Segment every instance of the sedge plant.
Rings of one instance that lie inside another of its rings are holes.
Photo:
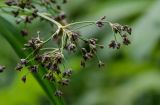
[[[128,45],[131,43],[128,36],[132,34],[132,29],[127,25],[122,25],[117,23],[113,23],[109,21],[107,21],[105,16],[104,16],[97,20],[93,21],[84,21],[69,23],[66,19],[66,13],[60,8],[64,4],[68,2],[67,0],[5,0],[4,5],[0,5],[0,9],[14,16],[16,19],[17,26],[19,24],[32,24],[32,21],[36,19],[40,21],[44,21],[52,25],[52,34],[45,40],[40,37],[41,31],[37,30],[36,36],[32,36],[32,38],[28,40],[24,37],[29,36],[27,28],[21,29],[20,33],[25,40],[23,44],[24,44],[22,49],[15,49],[24,54],[24,58],[21,58],[19,62],[15,68],[15,70],[20,71],[27,70],[27,72],[21,79],[23,83],[27,82],[27,74],[33,74],[45,91],[54,105],[65,105],[65,102],[63,102],[63,87],[69,85],[70,79],[73,72],[72,68],[66,68],[62,69],[61,66],[64,66],[66,62],[66,56],[64,52],[66,51],[71,53],[76,54],[76,52],[81,52],[81,58],[80,65],[85,68],[87,60],[92,60],[95,56],[97,59],[97,66],[102,68],[105,64],[98,58],[97,52],[106,46],[99,43],[97,38],[87,38],[81,34],[78,30],[94,24],[98,28],[104,27],[104,24],[108,24],[110,26],[113,33],[113,39],[107,47],[115,49],[120,49],[122,45]],[[58,47],[46,45],[51,42],[54,42]],[[3,72],[6,66],[0,65],[0,72]],[[123,39],[121,43],[117,38],[117,34]],[[13,41],[8,39],[12,37],[3,36],[11,43]],[[81,46],[83,42],[86,47]],[[49,87],[46,87],[49,81]],[[7,11],[4,9],[8,8]],[[19,40],[14,39],[18,42]]]

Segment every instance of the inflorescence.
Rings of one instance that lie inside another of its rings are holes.
[[[73,70],[70,68],[66,68],[62,69],[62,67],[65,63],[65,58],[64,51],[75,53],[78,51],[80,51],[82,55],[81,66],[84,67],[86,66],[86,62],[91,59],[95,57],[97,57],[97,51],[104,48],[104,45],[102,45],[98,43],[98,39],[94,38],[89,38],[89,39],[82,37],[82,35],[78,32],[77,32],[73,29],[72,28],[76,25],[80,25],[84,24],[86,25],[91,24],[96,26],[99,28],[103,27],[106,23],[110,25],[114,34],[114,38],[109,45],[109,48],[118,49],[120,48],[122,44],[127,45],[131,43],[128,37],[130,35],[131,35],[132,30],[129,26],[125,25],[121,25],[116,23],[112,23],[108,21],[105,21],[106,17],[105,16],[100,19],[96,21],[85,21],[68,24],[67,23],[65,19],[66,17],[65,13],[61,11],[61,7],[60,6],[57,2],[56,0],[41,0],[41,2],[35,1],[37,2],[33,2],[30,0],[8,0],[5,2],[8,6],[13,8],[12,14],[17,18],[16,23],[19,24],[22,22],[26,24],[31,23],[34,19],[39,18],[47,21],[57,26],[57,28],[54,32],[48,39],[44,40],[43,41],[40,37],[40,32],[37,32],[37,36],[32,38],[25,43],[23,50],[26,51],[31,50],[32,52],[25,58],[21,59],[19,63],[17,65],[16,70],[21,71],[25,69],[23,68],[27,68],[29,73],[37,73],[40,69],[38,68],[43,67],[47,69],[47,73],[44,74],[43,79],[46,79],[52,82],[59,84],[59,86],[66,86],[69,84],[70,80],[69,78],[71,77]],[[58,47],[48,48],[44,45],[50,41],[52,41],[57,42]],[[42,13],[34,4],[38,4],[42,6],[42,7],[46,9],[46,13]],[[64,94],[59,89],[58,88],[54,95],[59,97]],[[22,28],[21,33],[24,37],[28,35],[28,33],[27,29],[23,29]],[[98,58],[98,64],[96,64],[100,67],[104,67],[104,63],[100,60]],[[123,41],[121,44],[117,39],[117,34],[119,34]],[[28,73],[22,77],[22,82],[26,82],[27,75]],[[82,41],[84,43],[86,47],[80,47]],[[68,3],[67,2],[67,0],[62,0],[62,4]],[[4,67],[0,65],[0,71],[3,71]],[[59,13],[56,16],[52,14],[54,12]]]

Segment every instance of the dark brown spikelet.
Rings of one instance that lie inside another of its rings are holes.
[[[106,18],[106,16],[103,16],[101,19],[96,22],[96,25],[101,28],[102,27],[104,26],[103,20],[107,19]]]
[[[113,40],[112,40],[110,44],[109,43],[109,48],[111,48],[116,49],[114,48],[119,49],[120,49],[121,45],[121,44]]]
[[[123,36],[123,44],[125,45],[129,45],[131,43],[129,39],[128,40],[127,36]]]
[[[29,69],[32,73],[37,73],[38,71],[38,66],[36,65],[32,65],[34,66],[30,66]]]
[[[67,2],[67,0],[63,0],[63,4],[66,4]]]
[[[18,63],[15,69],[18,71],[21,71],[23,68],[23,66],[19,63]]]
[[[83,67],[84,69],[85,65],[85,61],[81,60],[81,67]]]
[[[101,61],[99,61],[98,64],[99,68],[102,67],[104,67],[105,64]]]
[[[68,50],[71,51],[75,51],[76,45],[72,43],[69,43],[67,47]]]
[[[59,10],[61,10],[61,6],[59,5],[58,5],[55,7]]]
[[[57,90],[54,95],[60,97],[64,94],[59,90]]]
[[[6,67],[1,65],[0,66],[0,73],[2,73]]]
[[[63,72],[63,77],[70,77],[72,74],[72,70],[70,69],[66,70]]]
[[[21,78],[22,82],[24,82],[25,84],[26,80],[26,75],[25,75]]]
[[[62,12],[59,17],[60,17],[61,20],[64,20],[66,18],[66,14],[63,12]]]
[[[27,65],[28,61],[25,59],[21,59],[20,62],[21,65]]]
[[[28,30],[26,29],[22,29],[21,31],[21,35],[24,36],[28,36]]]

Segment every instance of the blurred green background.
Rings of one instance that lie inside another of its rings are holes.
[[[74,68],[74,73],[72,77],[71,82],[69,86],[65,88],[65,99],[68,105],[160,105],[160,0],[69,0],[68,4],[63,6],[64,11],[68,14],[68,21],[70,22],[86,20],[96,20],[105,15],[109,21],[116,22],[123,24],[129,24],[133,29],[133,33],[131,39],[132,44],[127,47],[123,47],[119,50],[113,50],[108,48],[109,41],[113,38],[110,27],[107,24],[103,29],[98,29],[95,27],[89,27],[81,29],[82,34],[88,37],[97,37],[101,40],[98,40],[105,45],[105,49],[101,50],[98,55],[106,64],[105,68],[99,69],[96,64],[97,60],[87,63],[87,67],[83,70],[80,66],[80,55],[72,55],[67,58],[70,66]],[[13,49],[7,41],[0,35],[0,64],[7,65],[7,69],[4,73],[0,74],[0,105],[51,105],[46,95],[42,89],[38,84],[32,75],[29,76],[25,85],[20,80],[23,73],[17,73],[14,68],[19,59]],[[37,30],[42,30],[43,35],[49,31],[49,26],[43,22],[39,23],[35,21],[32,25],[28,26],[30,33],[36,33]],[[1,11],[0,15],[6,18],[10,22],[15,25],[14,18],[5,14]],[[4,1],[0,0],[1,4]],[[19,26],[23,28],[23,25]],[[41,36],[45,38],[47,36]],[[1,32],[1,26],[0,29]]]

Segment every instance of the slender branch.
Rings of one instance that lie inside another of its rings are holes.
[[[63,26],[60,24],[60,23],[51,18],[47,16],[42,13],[39,13],[38,11],[37,15],[47,20],[48,20],[53,23],[57,25],[59,29],[60,28]]]
[[[93,25],[93,23],[91,23],[89,24],[77,27],[71,30],[73,31],[83,28],[87,27],[88,26]]]
[[[60,50],[61,48],[61,53],[63,53],[64,45],[64,39],[66,35],[66,33],[63,33],[61,41],[61,46]]]
[[[56,50],[58,48],[44,48],[40,49],[41,51],[46,50]]]
[[[50,40],[56,35],[60,32],[60,28],[58,28],[56,32],[53,34],[45,41],[42,43],[44,44],[48,42]]]
[[[76,25],[80,24],[89,23],[96,24],[96,21],[84,21],[80,22],[76,22],[68,24],[64,26],[62,27],[65,28]]]
[[[76,22],[68,24],[62,27],[62,28],[66,28],[72,26],[80,24],[86,24],[84,23],[88,24],[86,23],[92,24],[96,24],[97,21],[82,21],[80,22]],[[106,23],[110,24],[110,22],[108,21],[101,21],[102,23]]]

